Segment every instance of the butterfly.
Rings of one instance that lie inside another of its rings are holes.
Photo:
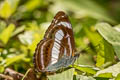
[[[59,11],[54,18],[51,23],[51,24],[46,31],[43,39],[39,42],[35,51],[34,57],[33,60],[35,68],[35,71],[40,72],[44,72],[42,73],[49,72],[55,72],[60,69],[65,68],[74,63],[76,59],[78,56],[78,54],[75,54],[76,49],[75,48],[75,43],[73,33],[72,27],[67,15],[62,11]]]

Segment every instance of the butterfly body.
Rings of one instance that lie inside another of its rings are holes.
[[[61,11],[57,13],[53,20],[51,24],[46,31],[45,36],[44,34],[44,39],[39,42],[35,51],[34,57],[34,61],[35,69],[37,72],[55,72],[60,69],[66,67],[67,67],[71,64],[73,64],[77,57],[74,55],[76,55],[75,52],[75,44],[73,34],[72,27],[69,20],[67,16],[64,12]]]

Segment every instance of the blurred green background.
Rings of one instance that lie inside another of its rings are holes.
[[[106,22],[113,26],[119,24],[120,20],[120,0],[0,0],[0,73],[4,72],[4,69],[7,67],[14,69],[16,71],[21,73],[25,73],[30,67],[33,67],[33,55],[37,44],[43,37],[45,31],[49,26],[55,15],[58,11],[63,11],[68,15],[71,22],[73,28],[75,41],[77,50],[82,52],[81,53],[80,57],[76,62],[76,64],[84,65],[88,65],[93,67],[97,67],[101,69],[104,69],[107,62],[111,62],[112,64],[118,62],[114,58],[115,55],[112,46],[106,41],[101,36],[96,30],[95,25],[98,23],[102,22]],[[104,50],[106,45],[110,52],[110,54],[104,55],[105,51],[102,51]],[[105,44],[105,46],[102,45]]]

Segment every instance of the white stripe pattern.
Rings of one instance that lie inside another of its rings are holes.
[[[72,29],[71,24],[67,22],[60,22],[56,25],[62,25],[71,29]]]
[[[62,40],[64,36],[64,34],[62,30],[58,30],[55,35],[55,40],[52,50],[52,57],[51,64],[53,64],[57,62],[59,55],[60,51],[59,51],[61,46],[60,46],[59,42],[60,44],[60,40]]]

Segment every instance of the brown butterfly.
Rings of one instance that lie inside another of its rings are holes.
[[[51,23],[51,24],[48,28],[44,36],[43,40],[42,40],[39,42],[35,51],[34,57],[34,61],[35,71],[40,72],[55,72],[60,69],[63,68],[65,68],[74,63],[74,62],[78,56],[79,55],[75,54],[75,44],[74,40],[72,27],[67,15],[64,12],[60,11],[56,14],[56,15]]]

